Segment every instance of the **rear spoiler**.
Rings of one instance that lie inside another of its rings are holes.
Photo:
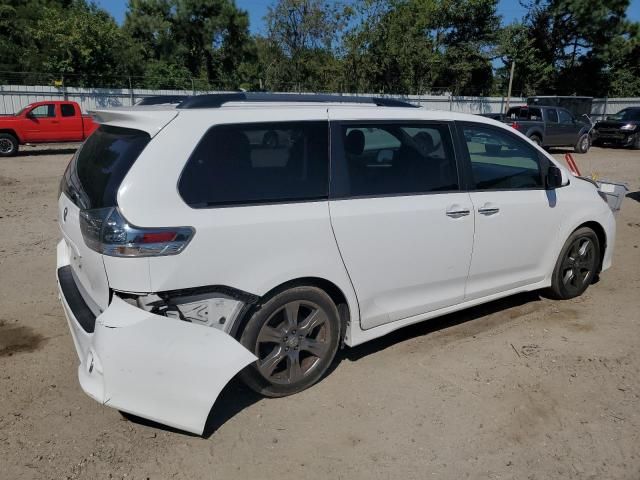
[[[142,107],[137,107],[133,108],[119,108],[90,110],[89,112],[97,123],[104,125],[142,130],[149,134],[152,138],[179,114],[178,110],[166,108],[162,109],[150,107],[146,108]]]

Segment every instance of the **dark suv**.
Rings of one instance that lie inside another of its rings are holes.
[[[597,145],[611,144],[636,149],[640,149],[640,107],[632,107],[624,109],[612,116],[608,116],[606,120],[597,122],[593,131],[593,143]]]

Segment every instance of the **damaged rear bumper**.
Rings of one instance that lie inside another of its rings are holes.
[[[58,248],[58,286],[62,303],[80,361],[78,375],[81,387],[87,394],[102,404],[173,427],[198,434],[202,434],[209,411],[223,388],[239,371],[256,360],[255,356],[229,335],[217,329],[189,323],[151,313],[130,304],[114,295],[107,309],[95,318],[94,329],[90,328],[91,319],[84,318],[88,313],[82,309],[82,301],[74,296],[70,266],[60,259],[62,246]]]

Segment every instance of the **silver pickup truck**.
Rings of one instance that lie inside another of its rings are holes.
[[[573,147],[577,153],[586,153],[591,145],[591,137],[590,133],[592,126],[587,116],[584,120],[575,118],[569,110],[560,107],[550,106],[519,106],[510,108],[500,120],[524,134],[537,144],[546,147]]]

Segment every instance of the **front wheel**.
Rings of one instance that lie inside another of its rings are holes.
[[[576,153],[584,154],[587,153],[591,145],[589,134],[583,134],[578,140],[574,148]]]
[[[556,263],[552,277],[552,284],[550,289],[552,296],[558,299],[569,299],[582,295],[597,275],[600,257],[600,244],[597,236],[592,229],[584,227],[573,232],[566,242]]]
[[[542,146],[542,142],[541,138],[537,135],[532,135],[530,138],[530,140],[534,143],[539,146]]]
[[[634,137],[635,137],[631,145],[631,148],[635,150],[640,150],[640,133],[636,133]]]
[[[18,151],[19,147],[19,143],[15,136],[7,133],[0,133],[0,157],[7,157],[16,155]]]
[[[341,331],[338,310],[331,298],[321,289],[313,287],[296,287],[278,294],[257,309],[249,320],[242,333],[240,343],[257,356],[257,361],[242,371],[240,378],[254,391],[269,397],[279,397],[297,393],[313,385],[324,375],[334,359],[339,344]]]

